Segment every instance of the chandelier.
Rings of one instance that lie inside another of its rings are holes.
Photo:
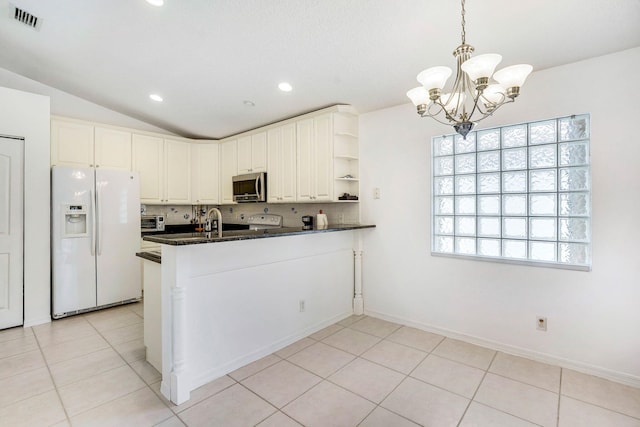
[[[470,57],[475,48],[466,44],[465,21],[465,0],[461,0],[461,33],[462,43],[452,52],[457,61],[456,78],[451,90],[443,93],[443,89],[452,73],[450,67],[438,66],[427,69],[418,74],[417,81],[423,85],[407,91],[407,95],[417,108],[417,113],[422,117],[430,117],[441,123],[453,126],[456,132],[465,137],[471,131],[476,123],[490,116],[503,104],[514,102],[519,93],[521,87],[532,70],[532,65],[522,64],[506,67],[494,73],[496,67],[503,58],[498,54],[486,54]]]

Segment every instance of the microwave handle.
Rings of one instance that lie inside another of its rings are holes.
[[[258,200],[262,200],[260,188],[261,188],[261,179],[260,179],[262,175],[258,174],[258,175],[256,178],[255,186],[256,190],[256,193],[258,197]]]

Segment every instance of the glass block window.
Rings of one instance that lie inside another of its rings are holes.
[[[481,130],[469,133],[465,139],[458,134],[432,138],[432,253],[476,257],[491,260],[506,260],[549,266],[555,265],[578,269],[589,269],[591,264],[591,198],[589,138],[590,134],[590,115],[579,115]]]

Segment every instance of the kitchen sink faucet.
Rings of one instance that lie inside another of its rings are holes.
[[[206,231],[211,231],[211,214],[215,212],[218,223],[218,237],[221,238],[222,236],[222,216],[221,211],[217,208],[211,208],[207,213],[206,219],[205,230]]]

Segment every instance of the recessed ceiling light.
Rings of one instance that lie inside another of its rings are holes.
[[[288,92],[292,91],[293,88],[292,87],[289,83],[285,82],[281,82],[278,86],[278,87],[281,91]]]
[[[157,102],[162,102],[163,100],[163,99],[160,95],[156,94],[151,94],[150,93],[149,98]]]
[[[159,7],[164,5],[164,0],[145,0],[151,5]]]
[[[244,100],[243,103],[246,106],[250,107],[254,107],[255,105],[255,103],[249,100]]]

